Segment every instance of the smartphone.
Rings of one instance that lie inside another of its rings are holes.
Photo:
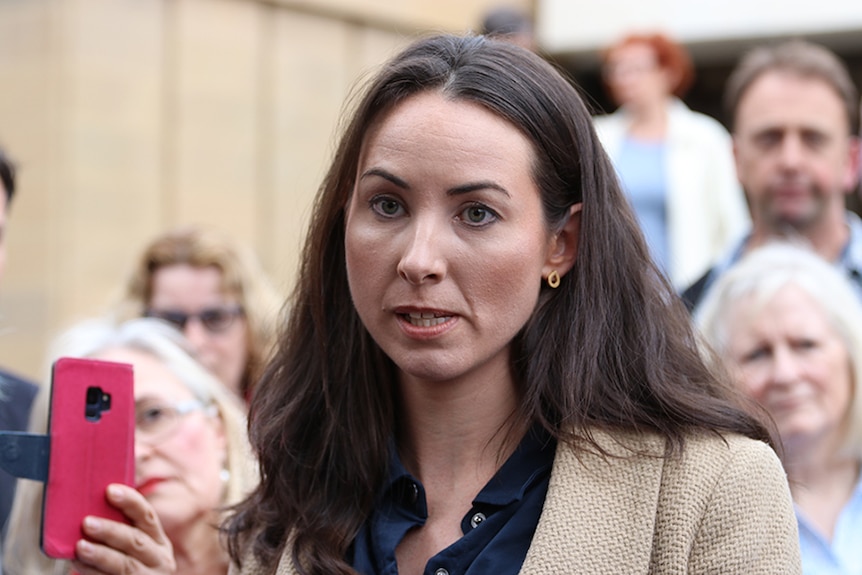
[[[43,500],[42,516],[41,547],[48,556],[61,559],[75,558],[75,543],[83,537],[82,523],[85,516],[93,515],[125,522],[123,514],[109,504],[106,498],[106,487],[112,483],[132,484],[134,475],[134,421],[133,368],[128,364],[76,358],[60,358],[53,364],[48,432],[50,439],[49,465]]]

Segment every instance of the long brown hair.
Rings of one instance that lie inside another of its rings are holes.
[[[651,259],[636,222],[592,127],[590,115],[573,87],[545,61],[528,51],[487,38],[442,36],[419,40],[389,62],[373,81],[351,117],[316,202],[289,319],[251,406],[250,436],[262,466],[262,482],[227,525],[233,557],[238,561],[250,545],[258,562],[273,573],[285,545],[303,574],[354,573],[343,557],[369,513],[386,473],[391,438],[395,432],[395,368],[365,330],[351,302],[345,266],[345,208],[352,190],[363,136],[373,121],[413,94],[435,89],[449,98],[476,102],[521,130],[532,143],[536,157],[533,176],[541,192],[548,229],[560,229],[574,203],[583,203],[577,261],[558,289],[543,288],[534,315],[513,343],[513,372],[524,399],[518,417],[525,422],[537,422],[558,438],[580,448],[595,448],[588,431],[596,428],[654,431],[667,437],[672,451],[678,450],[690,429],[730,431],[769,441],[770,433],[755,417],[736,407],[724,377],[701,361],[688,315]]]

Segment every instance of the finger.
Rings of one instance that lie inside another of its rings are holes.
[[[114,555],[120,555],[123,560],[127,559],[148,567],[159,567],[173,564],[173,555],[171,543],[166,537],[163,541],[154,540],[149,534],[134,526],[106,519],[89,516],[83,522],[83,531],[91,541],[82,541],[78,543],[86,551],[92,552],[110,562],[105,564],[113,567],[116,563]],[[90,564],[91,562],[82,555],[81,559]],[[88,544],[95,546],[95,550],[88,548]],[[100,560],[99,566],[104,565]]]
[[[103,571],[99,570],[76,559],[71,561],[72,568],[72,572],[78,575],[108,575]]]
[[[77,572],[81,575],[152,574],[166,575],[175,573],[175,564],[172,556],[160,564],[147,566],[134,558],[115,549],[99,543],[83,540],[79,540],[76,546],[76,559],[72,562]]]
[[[110,550],[106,547],[90,543],[90,552],[85,551],[80,545],[76,548],[79,555],[86,554],[87,560],[81,558],[71,561],[72,571],[78,575],[172,575],[176,572],[174,564],[155,567],[147,567],[135,562],[128,557]]]
[[[88,566],[76,560],[71,561],[72,568],[72,572],[76,575],[110,575],[102,571]]]
[[[110,484],[107,489],[107,497],[109,502],[126,516],[134,526],[141,530],[158,543],[168,542],[168,539],[153,508],[143,495],[131,487],[121,484]]]
[[[136,572],[132,569],[122,570],[122,559],[117,557],[111,557],[109,551],[106,547],[83,540],[79,540],[76,546],[76,559],[71,562],[73,567],[73,572],[79,575],[104,575],[126,573],[130,574]],[[139,573],[144,572],[141,569]]]

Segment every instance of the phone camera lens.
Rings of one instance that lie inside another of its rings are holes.
[[[105,392],[99,387],[89,387],[86,392],[85,416],[87,420],[96,422],[100,420],[102,413],[110,410],[111,406],[111,395]]]

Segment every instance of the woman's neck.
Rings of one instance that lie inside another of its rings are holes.
[[[651,99],[635,104],[631,104],[627,106],[630,119],[630,123],[628,127],[628,136],[636,140],[644,140],[649,141],[662,140],[666,137],[668,121],[667,101],[663,99]]]
[[[785,457],[784,465],[787,472],[793,499],[805,518],[828,540],[832,539],[838,518],[842,510],[850,499],[859,480],[860,464],[858,459],[840,456],[837,449],[817,449],[817,446],[806,446],[806,449],[797,448],[788,452]]]
[[[463,481],[470,477],[484,485],[516,447],[526,429],[514,423],[519,402],[516,387],[509,372],[505,369],[478,377],[469,377],[464,380],[449,382],[421,382],[402,377],[401,392],[404,417],[399,431],[398,446],[404,465],[424,483],[430,481]]]
[[[462,537],[460,523],[475,498],[517,446],[526,431],[526,424],[517,424],[518,395],[507,362],[500,362],[479,374],[472,373],[456,381],[440,382],[418,381],[405,375],[401,377],[400,386],[403,411],[398,436],[398,446],[403,464],[423,484],[427,514],[426,522],[421,528],[410,531],[396,548],[398,571],[404,573],[421,573],[429,558]]]
[[[176,572],[185,575],[226,575],[229,567],[229,557],[226,551],[220,543],[217,526],[219,519],[216,514],[212,513],[205,517],[197,518],[193,523],[167,533],[173,545],[174,555],[177,567]]]

